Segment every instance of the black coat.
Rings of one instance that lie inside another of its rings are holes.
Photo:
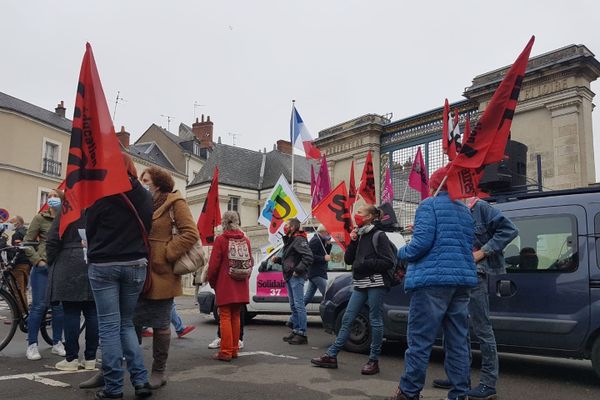
[[[346,264],[352,265],[353,277],[356,280],[363,279],[378,273],[383,275],[385,286],[390,286],[390,280],[388,276],[385,272],[394,266],[396,257],[391,248],[389,239],[386,234],[382,232],[378,237],[377,250],[373,245],[373,235],[380,229],[376,226],[367,233],[360,235],[357,240],[351,241],[346,250],[344,257]]]
[[[313,259],[313,255],[311,251],[305,234],[303,232],[300,234],[296,234],[292,237],[288,236],[283,237],[284,245],[282,255],[282,262],[284,279],[288,281],[292,276],[295,273],[300,276],[306,277],[309,267],[312,263]]]
[[[328,262],[324,259],[325,255],[330,254],[332,246],[331,244],[325,244],[319,235],[320,234],[315,234],[309,242],[309,246],[312,252],[313,256],[313,261],[308,271],[308,278],[321,277],[327,280],[327,274]]]
[[[134,261],[149,257],[143,238],[139,223],[134,213],[120,195],[112,195],[99,200],[86,211],[86,234],[88,242],[88,263],[102,263],[111,262]],[[137,179],[131,178],[132,190],[125,193],[137,211],[148,234],[152,225],[153,205],[152,196],[147,190],[143,188]]]
[[[88,277],[88,267],[84,258],[84,251],[78,229],[85,229],[85,223],[83,218],[71,223],[60,238],[58,233],[59,229],[60,216],[58,212],[48,233],[46,245],[49,273],[47,295],[50,302],[72,301],[71,302],[94,301]]]

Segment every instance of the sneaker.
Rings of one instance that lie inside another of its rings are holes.
[[[153,337],[153,330],[150,328],[145,328],[147,329],[143,329],[141,335],[143,337]]]
[[[76,371],[78,370],[80,365],[79,360],[75,359],[71,361],[67,361],[66,359],[55,364],[55,368],[58,370],[65,371]]]
[[[59,356],[64,357],[66,356],[66,352],[64,346],[62,342],[58,342],[52,346],[52,351],[51,349],[52,354],[55,354]]]
[[[432,385],[433,387],[437,388],[444,389],[448,390],[452,388],[452,386],[451,382],[447,379],[434,379]]]
[[[307,336],[302,335],[298,334],[294,334],[294,336],[287,342],[291,345],[303,345],[308,344],[308,341]]]
[[[186,326],[182,331],[177,333],[177,336],[180,338],[184,337],[186,335],[191,332],[195,330],[197,328],[194,326]]]
[[[217,337],[217,338],[214,339],[208,346],[209,349],[215,349],[220,348],[221,339]]]
[[[42,358],[39,352],[38,348],[37,343],[36,343],[29,345],[26,351],[26,356],[28,360],[39,360]]]
[[[495,400],[497,397],[495,388],[490,387],[486,385],[480,383],[477,387],[472,389],[467,392],[467,395],[470,400]]]
[[[242,350],[244,347],[244,342],[241,340],[239,340],[238,343],[238,350]]]
[[[96,370],[96,360],[94,359],[92,360],[85,360],[79,365],[82,367],[86,370]]]
[[[318,367],[325,368],[337,369],[338,368],[337,359],[336,357],[332,357],[327,354],[323,354],[322,356],[316,358],[312,358],[310,363]]]

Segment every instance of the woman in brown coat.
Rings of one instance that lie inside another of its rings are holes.
[[[152,389],[158,388],[166,383],[165,371],[170,341],[170,317],[174,297],[182,295],[181,276],[175,275],[173,271],[174,265],[178,259],[190,250],[199,239],[198,231],[188,206],[179,191],[174,191],[174,181],[168,172],[158,167],[150,167],[143,172],[140,179],[145,188],[152,193],[153,201],[153,214],[152,227],[149,234],[149,241],[151,249],[151,274],[152,284],[151,288],[138,302],[134,316],[134,323],[141,339],[142,327],[153,327],[153,363],[151,375],[149,382]]]

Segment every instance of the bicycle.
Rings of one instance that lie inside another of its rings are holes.
[[[28,332],[27,322],[29,315],[29,305],[25,294],[20,292],[17,285],[16,280],[12,272],[18,254],[25,251],[24,245],[32,246],[38,243],[24,243],[20,246],[7,246],[0,249],[0,351],[9,344],[16,332],[17,327],[24,333]],[[51,330],[52,315],[51,310],[47,310],[41,325],[40,330],[41,336],[48,345],[53,345]]]

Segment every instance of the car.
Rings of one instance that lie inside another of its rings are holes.
[[[275,257],[280,258],[284,246],[280,244],[268,255],[262,259],[258,266],[253,269],[250,279],[250,303],[246,305],[245,312],[247,322],[259,314],[268,315],[290,315],[290,309],[286,285],[282,272],[282,264],[272,262]],[[328,287],[339,275],[347,273],[351,268],[344,263],[344,252],[337,242],[332,242],[331,259],[328,264]],[[218,312],[215,303],[214,291],[207,283],[199,291],[197,299],[199,307],[201,313],[210,314],[218,321]],[[307,306],[307,314],[319,316],[319,305],[323,299],[319,291]],[[397,246],[405,243],[401,234],[389,232],[388,236]],[[313,234],[309,234],[309,241]]]
[[[499,351],[506,352],[591,360],[595,372],[600,375],[600,186],[578,189],[533,193],[527,193],[490,199],[519,228],[519,234],[505,249],[507,272],[501,275],[490,275],[488,288],[490,312]],[[406,341],[409,295],[401,285],[391,288],[384,300],[384,337],[388,340]],[[334,334],[339,331],[342,316],[351,292],[351,277],[346,274],[335,279],[330,286],[320,307],[324,328]],[[367,309],[359,314],[345,349],[356,352],[368,352],[370,338]]]

